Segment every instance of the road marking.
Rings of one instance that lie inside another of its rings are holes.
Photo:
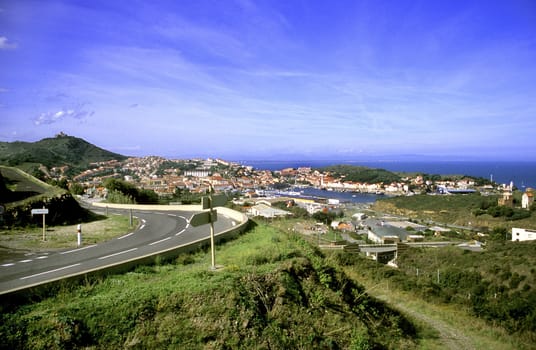
[[[134,232],[130,232],[132,233],[129,233],[120,237],[116,238],[119,240],[120,240],[129,236],[133,234],[134,234]]]
[[[47,256],[38,256],[40,257],[36,257],[36,259],[45,259],[49,257]]]
[[[59,271],[70,268],[75,267],[81,265],[81,263],[76,263],[78,264],[75,264],[63,267],[57,269],[51,270],[36,274],[20,278],[20,280],[28,279],[31,278]]]
[[[145,226],[145,224],[144,224],[140,226],[139,230],[142,230]]]
[[[21,263],[27,263],[32,261],[32,259],[26,259],[28,260],[23,260],[19,262]]]
[[[148,244],[151,246],[165,241],[171,239],[171,237],[167,237],[167,238],[162,239],[158,241],[156,241],[152,243]]]
[[[100,260],[112,257],[123,254],[133,251],[137,250],[139,248],[133,248],[125,251],[123,251],[109,255],[97,258]]]
[[[175,236],[177,236],[183,233],[184,231],[185,233],[186,228],[182,230],[175,234]]]
[[[177,215],[173,214],[167,214],[168,216],[177,217]]]
[[[8,267],[13,266],[16,264],[12,263],[7,263],[0,266],[4,267]]]
[[[234,221],[232,221],[232,226],[236,226],[236,222]]]
[[[84,250],[90,248],[94,247],[97,245],[95,244],[93,245],[87,246],[85,247],[72,250],[59,253],[62,255],[71,253]]]

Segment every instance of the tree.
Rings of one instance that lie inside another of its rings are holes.
[[[69,189],[72,194],[76,195],[80,195],[84,194],[84,188],[81,184],[74,182],[72,184],[71,182]]]
[[[336,218],[336,213],[329,211],[321,211],[314,213],[312,216],[314,219],[320,222],[327,223],[325,224],[330,225],[332,221]]]

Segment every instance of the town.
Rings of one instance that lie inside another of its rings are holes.
[[[498,205],[514,208],[513,194],[514,184],[497,184],[485,179],[462,176],[445,176],[421,174],[400,174],[398,181],[369,183],[346,180],[344,175],[309,167],[289,168],[274,171],[254,168],[249,165],[217,159],[202,159],[172,160],[156,156],[132,157],[122,161],[113,160],[91,164],[89,168],[74,176],[71,180],[84,190],[84,196],[98,200],[106,199],[109,195],[104,183],[109,179],[118,179],[138,188],[156,193],[160,202],[187,204],[210,191],[230,194],[236,207],[253,217],[275,218],[293,215],[289,207],[297,207],[311,215],[322,212],[341,212],[349,206],[346,201],[333,198],[333,193],[351,193],[353,198],[362,194],[372,195],[374,199],[359,206],[353,206],[350,220],[336,220],[333,216],[324,226],[301,229],[301,233],[315,234],[319,231],[324,234],[329,231],[328,227],[338,231],[360,232],[367,241],[382,244],[402,242],[417,242],[425,240],[425,231],[435,235],[448,234],[453,228],[417,224],[402,218],[389,219],[367,217],[360,209],[366,209],[377,196],[410,196],[426,193],[433,195],[456,195],[472,193],[477,191],[483,195],[495,195],[499,197]],[[523,194],[522,207],[529,210],[534,200],[533,192],[529,189]],[[61,179],[68,170],[64,167],[51,169],[50,176]],[[312,188],[323,195],[314,196],[303,193]],[[346,236],[345,242],[353,242],[352,238]],[[284,206],[272,205],[285,202]]]
[[[427,179],[421,174],[401,177],[400,181],[388,183],[374,183],[347,181],[342,177],[337,177],[328,172],[321,172],[310,167],[290,168],[273,171],[254,168],[243,164],[217,159],[170,160],[159,156],[134,157],[122,162],[115,160],[104,162],[92,163],[88,169],[74,176],[72,181],[82,185],[90,195],[105,196],[102,184],[107,178],[118,178],[144,189],[152,190],[163,198],[173,195],[177,189],[189,191],[193,193],[205,193],[211,186],[216,192],[237,191],[248,197],[259,196],[265,189],[282,189],[292,186],[306,186],[333,191],[393,195],[410,195],[433,191],[439,193],[473,191],[478,190],[484,193],[512,191],[513,184],[494,184],[488,181],[483,184],[474,178],[468,177],[437,178]],[[68,168],[51,168],[51,177],[61,180]]]

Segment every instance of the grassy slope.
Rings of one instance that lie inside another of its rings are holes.
[[[103,348],[266,348],[278,349],[341,348],[370,349],[374,348],[437,349],[478,348],[498,349],[523,348],[522,344],[504,332],[470,316],[460,307],[426,302],[412,293],[401,292],[383,278],[392,269],[362,259],[363,266],[345,263],[340,254],[322,255],[301,239],[262,224],[240,238],[217,249],[216,260],[226,268],[216,272],[209,271],[210,255],[203,252],[182,256],[170,264],[140,268],[127,274],[87,280],[80,285],[63,285],[54,295],[37,302],[16,306],[4,303],[0,324],[1,348],[67,348],[80,347]],[[389,301],[416,319],[417,330],[406,322],[406,318],[366,294]]]
[[[525,244],[516,244],[509,242],[505,244],[496,243],[486,251],[478,253],[466,251],[454,247],[439,249],[412,248],[399,256],[398,264],[400,268],[396,270],[358,257],[333,254],[348,275],[360,281],[366,286],[369,293],[415,315],[438,330],[444,328],[452,330],[444,333],[453,333],[458,344],[468,344],[472,346],[458,346],[458,348],[521,349],[531,349],[535,338],[533,323],[535,301],[533,292],[536,285],[535,272],[533,267],[536,262],[536,242],[529,242]],[[438,270],[440,282],[437,282]],[[475,318],[476,313],[482,318]]]
[[[114,348],[269,348],[273,349],[346,348],[415,348],[418,335],[414,327],[401,315],[363,293],[363,288],[349,278],[302,239],[284,234],[271,227],[259,226],[247,234],[217,250],[217,263],[225,265],[225,269],[215,272],[209,271],[210,255],[202,252],[180,257],[172,264],[139,268],[133,272],[96,280],[87,280],[82,286],[64,286],[54,295],[39,302],[2,309],[0,335],[4,348],[64,348],[75,347]]]
[[[52,186],[16,168],[10,167],[0,166],[0,170],[7,188],[9,191],[1,201],[9,207],[12,207],[22,205],[29,199],[36,198],[55,197],[66,193],[66,191],[60,188]]]
[[[40,217],[34,217],[30,214],[32,209],[45,207],[50,210],[46,218],[47,225],[66,225],[96,220],[98,217],[81,207],[71,194],[67,191],[58,187],[47,184],[17,168],[0,166],[0,171],[7,190],[0,199],[0,201],[5,207],[5,212],[3,216],[3,223],[11,228],[16,227],[23,227],[40,224]]]

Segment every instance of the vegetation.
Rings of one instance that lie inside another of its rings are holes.
[[[432,221],[456,225],[466,226],[486,233],[496,227],[504,227],[508,229],[515,227],[520,227],[536,229],[536,216],[531,215],[531,212],[523,209],[497,206],[498,196],[483,196],[478,193],[459,195],[428,195],[424,194],[407,197],[403,196],[397,197],[385,198],[377,201],[371,208],[376,211],[408,217],[415,220]]]
[[[345,181],[350,181],[366,183],[390,183],[400,181],[399,175],[383,169],[375,169],[361,166],[341,165],[334,165],[336,166],[331,166],[320,168],[319,171],[332,173],[331,174],[336,177],[343,177]]]
[[[533,344],[536,339],[536,272],[533,267],[536,262],[536,242],[516,243],[510,242],[491,243],[484,252],[472,252],[454,247],[438,249],[411,248],[400,254],[397,261],[399,269],[395,269],[373,265],[364,258],[347,254],[338,254],[337,259],[341,265],[350,266],[363,276],[378,281],[389,281],[390,287],[400,289],[434,303],[453,304],[488,322],[493,326],[499,326],[509,333],[513,334],[526,344]]]
[[[112,160],[125,160],[125,156],[107,151],[97,147],[81,139],[63,134],[60,134],[53,138],[46,138],[37,142],[30,143],[28,142],[0,142],[0,164],[11,166],[19,166],[25,164],[42,164],[49,168],[57,166],[86,167],[91,163]]]
[[[155,204],[159,202],[158,196],[153,190],[140,189],[128,182],[121,180],[111,178],[104,181],[104,186],[108,191],[107,201],[111,203],[134,204],[136,203],[141,204]]]
[[[77,225],[82,223],[82,241],[84,245],[88,245],[103,242],[130,232],[138,225],[138,218],[133,218],[133,222],[131,227],[129,217],[125,216],[112,215],[108,217],[94,215],[91,221],[83,222],[81,221],[75,224],[58,226],[46,226],[46,241],[42,241],[42,227],[36,222],[35,224],[22,227],[11,227],[7,229],[0,228],[0,260],[4,253],[9,254],[13,252],[30,250],[36,251],[76,247],[77,241]]]
[[[339,267],[326,260],[323,254],[297,236],[284,234],[268,226],[259,226],[234,242],[217,250],[217,260],[226,267],[216,273],[208,270],[210,255],[203,252],[181,256],[171,264],[140,267],[130,273],[102,278],[86,279],[81,285],[64,284],[39,302],[23,303],[5,302],[0,313],[0,326],[1,348],[61,349],[66,348],[256,348],[264,349],[317,348],[393,349],[416,348],[421,334],[403,315],[366,294],[363,287],[343,273]]]
[[[2,195],[1,200],[5,207],[5,212],[3,216],[3,224],[9,227],[22,227],[40,224],[40,218],[31,216],[31,210],[45,207],[49,210],[49,214],[45,216],[47,225],[64,225],[90,221],[95,219],[95,215],[80,206],[70,193],[58,187],[49,185],[15,168],[3,167],[0,166]]]

